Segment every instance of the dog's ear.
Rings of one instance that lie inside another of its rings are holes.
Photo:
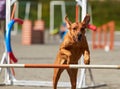
[[[85,29],[88,25],[90,21],[90,15],[87,14],[82,22],[83,29],[84,27]]]
[[[66,15],[65,19],[66,25],[68,29],[71,27],[71,23]]]

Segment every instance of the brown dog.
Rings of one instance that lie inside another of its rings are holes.
[[[55,61],[55,64],[78,64],[78,61],[83,53],[84,57],[84,62],[85,64],[89,64],[90,62],[90,53],[87,41],[85,35],[85,29],[87,26],[90,20],[90,16],[88,15],[86,15],[86,16],[83,21],[84,22],[79,22],[71,23],[68,19],[66,15],[65,19],[67,27],[69,30],[64,38],[64,39],[61,45]],[[70,89],[76,89],[77,73],[78,69],[66,69],[69,75],[71,83],[71,87],[73,87]],[[54,68],[53,84],[54,89],[57,89],[57,84],[61,74],[62,73],[64,69],[58,68]]]

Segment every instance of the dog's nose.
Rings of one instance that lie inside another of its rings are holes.
[[[78,40],[81,41],[82,35],[83,34],[78,34]]]

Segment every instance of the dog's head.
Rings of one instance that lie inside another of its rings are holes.
[[[66,25],[69,30],[70,35],[72,36],[73,40],[77,42],[80,41],[81,41],[82,38],[85,34],[85,29],[88,25],[90,20],[90,16],[88,15],[87,14],[82,22],[77,22],[71,23],[71,20],[70,22],[66,15],[65,19]]]

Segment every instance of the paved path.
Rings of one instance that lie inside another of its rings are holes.
[[[57,39],[53,41],[55,42],[51,42],[51,40],[47,41],[46,44],[42,45],[37,44],[37,45],[26,46],[22,45],[21,44],[21,36],[20,34],[16,36],[12,36],[12,45],[13,51],[16,57],[17,57],[19,62],[17,63],[53,63],[57,53],[59,46],[58,37],[55,38]],[[119,87],[120,85],[120,70],[114,70],[108,69],[110,70],[104,69],[105,70],[101,69],[97,70],[98,69],[92,69],[92,71],[95,83],[100,84],[98,83],[103,83],[107,84],[107,86],[96,88],[94,89],[120,89]],[[120,64],[120,47],[119,45],[115,46],[113,51],[107,52],[106,52],[103,50],[98,49],[96,50],[92,50],[90,44],[91,58],[91,64],[109,64],[107,65],[116,64]],[[17,79],[24,80],[22,79],[29,80],[39,80],[48,81],[52,81],[52,79],[53,69],[15,69],[16,73],[16,74],[15,78]],[[52,87],[34,87],[26,86],[0,86],[0,89],[52,89]],[[67,71],[64,71],[61,77],[60,81],[69,81],[69,78],[66,72]],[[87,70],[87,76],[86,78],[88,84],[90,81],[89,77],[89,73]],[[3,73],[3,71],[0,76],[1,82],[4,80]],[[116,36],[116,41],[120,42],[120,36]],[[90,41],[90,37],[88,36],[89,41]],[[64,88],[57,88],[60,89],[66,89]],[[48,40],[48,38],[46,35],[46,39]]]

